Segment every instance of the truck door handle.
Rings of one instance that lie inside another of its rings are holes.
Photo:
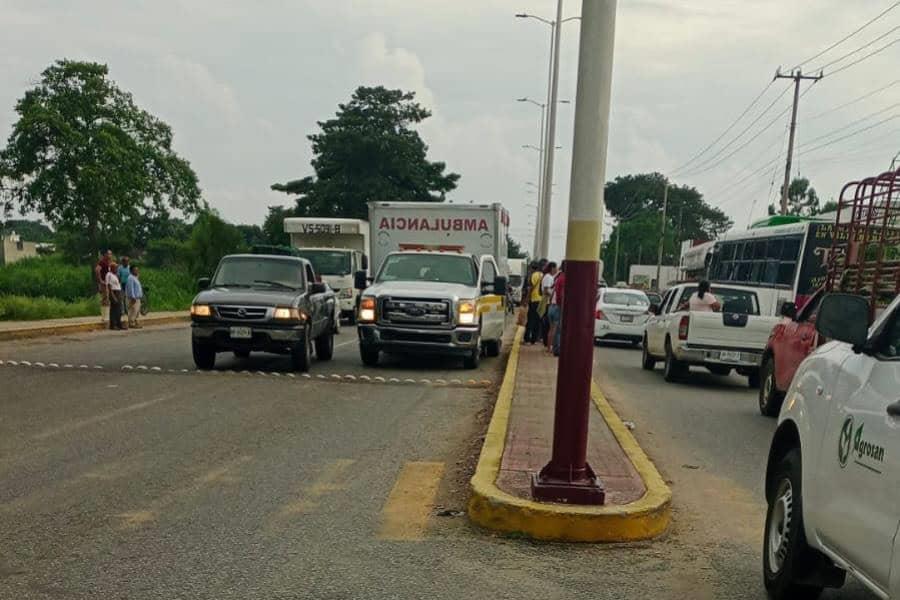
[[[888,405],[886,410],[888,415],[894,417],[900,417],[900,400]]]

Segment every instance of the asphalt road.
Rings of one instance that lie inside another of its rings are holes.
[[[333,362],[314,365],[312,372],[365,373],[414,379],[416,383],[352,383],[288,378],[282,358],[259,357],[237,367],[280,374],[192,373],[185,326],[125,333],[113,332],[0,344],[0,537],[0,598],[311,598],[315,599],[460,598],[760,598],[759,549],[762,529],[761,458],[774,422],[756,415],[751,392],[734,380],[703,376],[693,385],[665,385],[659,373],[640,372],[636,351],[605,347],[597,351],[598,378],[674,488],[676,525],[664,539],[649,543],[607,546],[539,544],[512,537],[491,536],[470,526],[463,516],[467,480],[495,389],[421,384],[423,378],[498,380],[502,360],[486,359],[477,373],[434,361],[397,361],[373,370],[361,367],[349,332],[342,336]],[[831,598],[869,598],[855,584]],[[120,370],[125,365],[147,365],[148,371]]]

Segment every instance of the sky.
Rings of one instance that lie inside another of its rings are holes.
[[[537,20],[514,18],[519,11],[553,19],[555,0],[129,0],[0,0],[0,144],[5,142],[15,121],[14,104],[46,67],[59,57],[108,63],[112,79],[135,96],[136,103],[173,126],[176,150],[195,167],[206,201],[232,222],[261,223],[269,205],[290,204],[288,196],[270,191],[270,184],[311,174],[308,136],[360,85],[383,85],[411,90],[434,115],[419,127],[431,159],[443,161],[462,178],[449,197],[456,202],[501,202],[510,210],[512,236],[531,247],[536,197],[527,182],[537,182],[538,154],[522,145],[539,145],[539,108],[515,100],[524,96],[545,102],[550,28]],[[659,170],[676,183],[696,186],[711,204],[721,207],[740,228],[765,215],[785,173],[782,155],[790,112],[776,118],[790,103],[789,80],[779,80],[766,88],[779,66],[786,70],[823,50],[895,3],[887,0],[621,0],[618,4],[607,177]],[[845,182],[885,170],[900,147],[900,85],[893,85],[899,43],[843,71],[829,73],[899,38],[900,7],[802,68],[809,72],[884,35],[882,39],[824,69],[826,74],[800,101],[793,175],[807,176],[823,201],[836,197]],[[564,253],[574,109],[572,104],[559,106],[550,253],[557,259]],[[575,99],[579,20],[562,24],[559,99]],[[691,163],[680,168],[720,135],[764,88],[762,98],[720,142]],[[582,2],[564,0],[563,17],[578,16]],[[884,86],[884,90],[838,110],[830,110]]]

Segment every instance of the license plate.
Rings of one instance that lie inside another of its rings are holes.
[[[632,323],[634,319],[632,315],[621,315],[620,318],[621,322],[626,323]]]
[[[741,361],[741,353],[736,351],[721,351],[719,356],[720,360],[727,361]]]
[[[252,329],[249,327],[230,327],[230,337],[233,339],[252,339]]]

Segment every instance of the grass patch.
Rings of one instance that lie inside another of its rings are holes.
[[[79,317],[96,315],[99,319],[100,312],[99,297],[87,298],[74,302],[68,302],[56,298],[42,297],[29,297],[13,295],[0,295],[0,320],[35,320]]]

